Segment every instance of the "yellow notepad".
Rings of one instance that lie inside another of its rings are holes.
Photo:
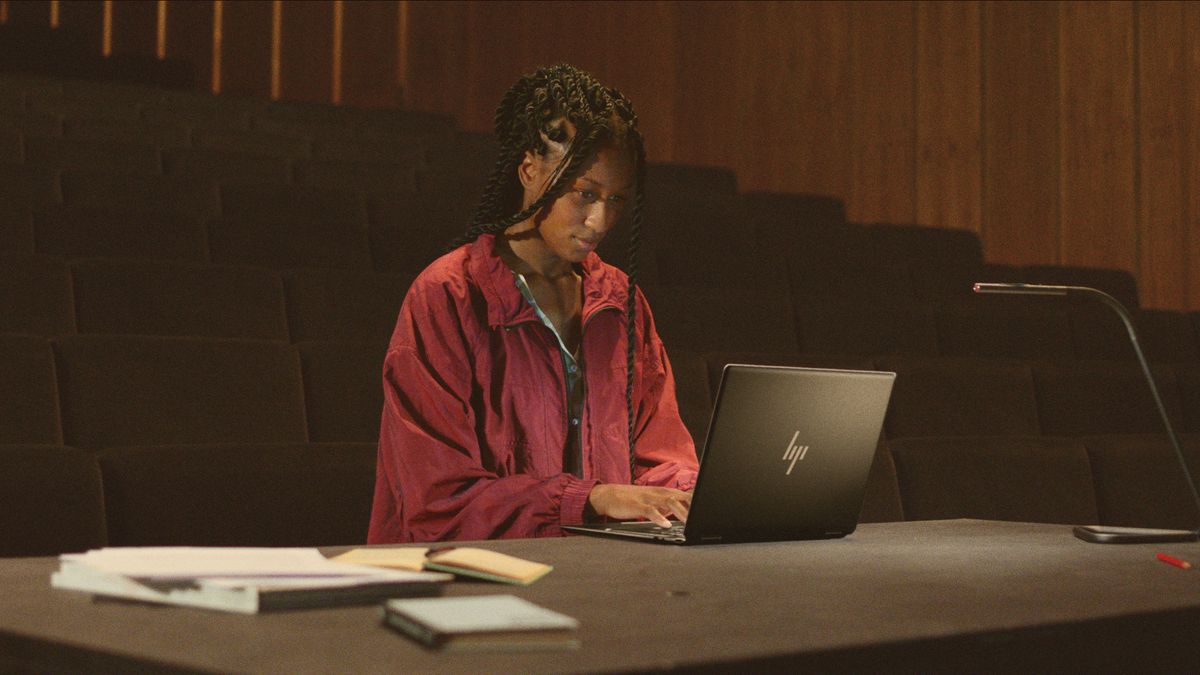
[[[355,549],[330,559],[340,562],[417,571],[430,569],[510,584],[528,585],[549,573],[554,567],[485,549],[470,547],[450,547],[439,549],[416,548],[363,548]]]

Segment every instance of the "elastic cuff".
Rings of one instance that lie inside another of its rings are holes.
[[[600,482],[593,479],[583,480],[569,475],[560,504],[560,525],[577,525],[583,523],[583,514],[591,489]]]

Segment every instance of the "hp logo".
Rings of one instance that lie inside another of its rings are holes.
[[[798,461],[803,460],[810,446],[804,446],[796,445],[796,440],[801,432],[797,430],[789,442],[782,459],[785,461],[791,461],[785,475],[790,475],[795,466]]]

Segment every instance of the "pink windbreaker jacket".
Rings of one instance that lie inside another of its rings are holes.
[[[580,432],[584,477],[562,472],[562,459],[567,431],[565,377],[556,339],[521,295],[512,272],[494,252],[494,236],[486,235],[437,259],[415,279],[403,303],[383,367],[384,397],[375,492],[368,544],[559,535],[561,525],[581,523],[589,491],[599,482],[628,483],[626,381],[625,274],[592,254],[582,263],[582,359],[586,397]],[[644,297],[638,292],[634,394],[636,418],[637,484],[692,489],[698,466],[693,442],[679,416],[671,367]]]

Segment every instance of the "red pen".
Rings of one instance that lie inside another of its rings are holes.
[[[1156,556],[1158,560],[1185,570],[1189,569],[1193,566],[1189,562],[1178,559],[1163,553],[1158,553]]]

